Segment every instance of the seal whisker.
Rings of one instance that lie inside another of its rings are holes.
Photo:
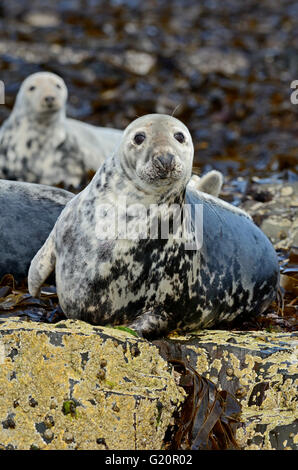
[[[173,118],[174,116],[174,115],[177,110],[181,105],[182,104],[178,104],[178,106],[177,104],[173,111],[171,115]]]

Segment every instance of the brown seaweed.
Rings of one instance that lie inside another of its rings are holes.
[[[239,419],[241,410],[240,404],[234,396],[226,391],[219,391],[213,382],[197,373],[194,368],[184,361],[176,359],[169,359],[168,362],[173,365],[175,371],[180,374],[180,384],[186,392],[187,396],[183,404],[181,412],[176,418],[175,428],[167,436],[165,446],[167,449],[192,450],[214,450],[239,449],[235,434],[237,427],[242,426]]]
[[[65,317],[59,305],[55,286],[44,286],[41,292],[40,298],[33,298],[28,292],[26,280],[22,281],[17,286],[13,275],[9,274],[5,274],[0,281],[0,318],[6,318],[14,316],[25,316],[30,319],[35,321],[54,322],[59,321]]]

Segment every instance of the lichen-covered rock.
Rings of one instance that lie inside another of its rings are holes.
[[[239,444],[246,449],[271,449],[298,448],[297,420],[298,416],[297,398],[298,382],[298,333],[269,333],[265,331],[235,332],[212,330],[205,330],[182,336],[173,336],[169,339],[156,343],[160,348],[162,356],[166,359],[173,356],[177,359],[187,360],[198,372],[215,383],[219,389],[226,390],[238,398],[242,406],[242,420],[244,424],[243,428],[238,431]]]
[[[0,320],[0,448],[16,449],[161,449],[165,432],[171,420],[174,411],[184,399],[184,391],[176,385],[166,362],[161,358],[156,347],[146,341],[119,330],[92,326],[83,322],[68,320],[52,325],[24,321],[17,319]]]

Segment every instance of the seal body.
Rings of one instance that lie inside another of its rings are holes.
[[[26,278],[30,263],[35,254],[44,243],[66,203],[73,197],[73,194],[61,189],[34,184],[0,180],[0,278],[7,273],[13,274],[16,279]]]
[[[122,131],[115,129],[96,127],[66,117],[67,88],[63,80],[57,75],[46,72],[39,72],[28,77],[23,83],[20,89],[13,109],[10,116],[3,124],[0,131],[0,178],[53,185],[61,184],[69,188],[76,188],[86,183],[87,171],[92,170],[96,171],[102,163],[112,152],[121,139]]]
[[[67,204],[45,244],[32,260],[29,272],[29,289],[32,295],[36,295],[43,281],[51,271],[55,268],[58,297],[62,308],[68,317],[81,319],[96,324],[127,324],[146,337],[156,337],[178,327],[183,330],[209,327],[230,321],[241,315],[244,317],[265,310],[275,296],[278,279],[278,264],[274,249],[266,237],[244,212],[212,196],[185,186],[190,179],[193,150],[188,131],[179,121],[168,116],[150,115],[136,121],[127,128],[118,155],[105,162],[88,186]],[[167,216],[174,220],[174,207],[182,207],[186,204],[190,207],[191,225],[201,224],[202,244],[199,248],[187,249],[187,239],[183,234],[181,223],[171,230],[166,238],[145,236],[139,231],[135,238],[126,234],[136,234],[136,227],[148,216],[143,227],[148,236],[148,227],[157,218],[160,222]],[[128,207],[125,211],[126,236],[104,237],[105,227],[110,227],[112,223],[111,212],[105,212],[104,207],[119,208],[125,198]],[[200,207],[203,217],[198,222],[195,216],[195,207]],[[136,210],[136,204],[141,207],[141,213]],[[146,143],[141,150],[143,137]]]

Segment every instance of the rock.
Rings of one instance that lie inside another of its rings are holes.
[[[51,28],[58,27],[60,23],[60,19],[57,15],[52,12],[33,11],[29,11],[25,16],[24,21],[25,19],[25,22],[34,27],[47,28]]]
[[[269,238],[274,245],[276,249],[289,249],[290,247],[298,245],[298,220],[297,216],[298,206],[298,182],[293,183],[259,184],[254,184],[250,191],[250,197],[241,207],[246,210]]]
[[[135,51],[130,49],[123,54],[116,54],[110,53],[109,55],[105,54],[101,54],[101,59],[105,60],[115,66],[126,70],[131,73],[141,76],[145,76],[152,70],[156,63],[156,57],[146,52]]]
[[[294,193],[294,191],[293,187],[289,186],[284,186],[286,187],[282,187],[280,192],[281,196],[285,197],[290,196]]]
[[[81,49],[74,49],[70,47],[65,47],[58,44],[45,45],[38,42],[31,44],[28,48],[28,43],[24,41],[2,40],[4,41],[0,41],[0,55],[6,54],[29,63],[35,64],[39,64],[42,62],[47,62],[48,60],[55,61],[63,65],[66,64],[80,64],[89,57],[88,51]]]
[[[116,329],[93,326],[80,321],[66,320],[53,325],[24,321],[17,318],[0,321],[0,345],[2,352],[0,359],[0,448],[31,449],[162,449],[166,429],[172,421],[173,413],[180,407],[186,393],[175,384],[174,373],[170,373],[166,361],[170,358],[188,361],[198,373],[213,381],[219,389],[228,391],[237,397],[242,407],[241,420],[244,426],[237,430],[237,438],[240,446],[245,449],[294,449],[298,448],[297,415],[298,357],[297,353],[298,337],[297,333],[269,333],[265,331],[242,332],[237,331],[205,330],[182,336],[174,334],[153,344]]]
[[[278,216],[270,216],[261,223],[261,228],[266,235],[273,241],[284,239],[289,236],[289,232],[292,226],[291,221],[282,217]]]
[[[218,48],[208,47],[200,47],[195,53],[189,54],[188,61],[191,67],[198,70],[203,74],[220,73],[227,75],[233,75],[248,69],[249,63],[246,57],[243,53],[232,51],[227,52]]]
[[[152,69],[155,65],[156,61],[155,57],[147,53],[130,50],[125,53],[125,60],[124,65],[129,71],[134,73],[138,75],[144,76],[148,74]]]
[[[38,323],[12,318],[6,321],[0,318],[0,346],[2,353],[0,364],[0,447],[19,449],[37,448],[42,449],[160,449],[167,428],[175,411],[184,398],[184,391],[176,385],[174,377],[168,370],[168,365],[160,356],[156,347],[143,340],[116,329],[95,327],[83,322],[69,320],[53,324]],[[105,373],[97,377],[100,370]]]
[[[298,415],[297,398],[298,372],[298,333],[269,333],[265,331],[234,332],[211,330],[205,330],[182,336],[173,336],[168,340],[153,342],[160,347],[161,354],[166,360],[170,357],[189,361],[196,371],[214,382],[219,389],[226,390],[238,398],[242,407],[241,419],[245,426],[236,432],[240,445],[245,449],[273,449],[298,448],[297,419]]]
[[[238,431],[238,437],[239,441],[246,442],[245,449],[248,450],[298,450],[298,427],[297,412],[296,414],[291,410],[283,410],[282,413],[279,409],[275,410],[263,410],[258,412],[247,409],[242,412],[242,418],[245,423],[245,428]]]

